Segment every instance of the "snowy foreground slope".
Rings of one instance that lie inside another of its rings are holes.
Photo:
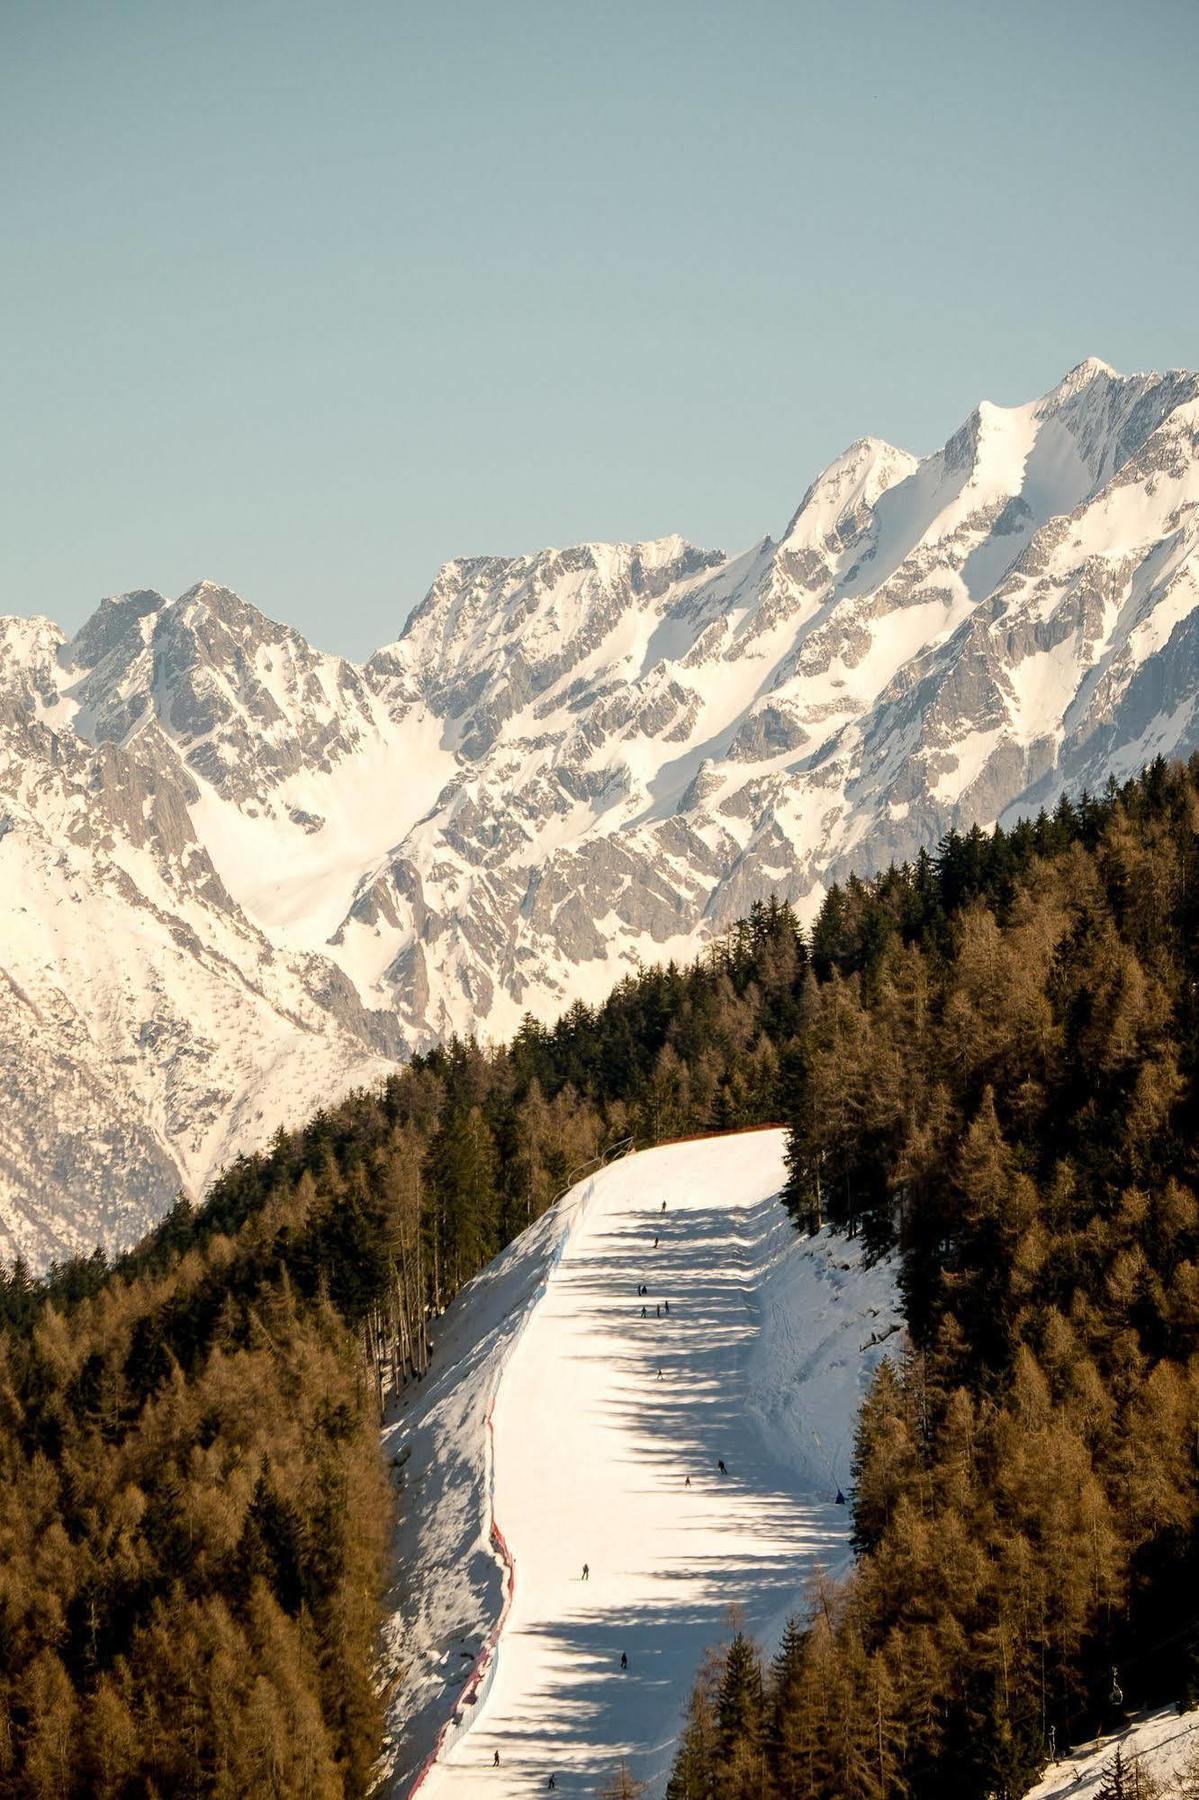
[[[1164,1785],[1169,1796],[1169,1783],[1180,1774],[1189,1759],[1199,1755],[1199,1710],[1181,1714],[1169,1709],[1140,1718],[1120,1734],[1082,1746],[1051,1766],[1036,1787],[1031,1790],[1026,1800],[1092,1800],[1102,1785],[1103,1772],[1120,1745],[1127,1764],[1140,1766]]]
[[[817,1564],[836,1569],[846,1560],[846,1512],[834,1499],[846,1482],[857,1405],[898,1318],[891,1271],[861,1269],[856,1245],[827,1234],[800,1240],[779,1205],[784,1134],[770,1130],[663,1147],[623,1159],[585,1180],[466,1291],[444,1320],[427,1389],[388,1431],[388,1448],[403,1462],[399,1561],[405,1579],[391,1618],[390,1792],[406,1794],[442,1723],[456,1711],[461,1722],[418,1787],[421,1796],[526,1796],[555,1772],[561,1794],[593,1795],[622,1754],[638,1774],[661,1785],[691,1682],[705,1649],[726,1635],[731,1604],[770,1648]],[[454,1707],[481,1647],[500,1616],[506,1579],[490,1539],[489,1479],[494,1484],[494,1512],[515,1570],[496,1655],[468,1684],[475,1703]]]
[[[831,881],[933,848],[948,827],[989,826],[1199,745],[1199,373],[1121,374],[1090,358],[1035,401],[978,405],[941,447],[920,458],[874,438],[859,439],[809,484],[791,518],[738,555],[698,548],[677,537],[451,560],[413,611],[397,596],[397,636],[360,666],[320,650],[216,582],[170,598],[146,589],[106,600],[71,639],[48,620],[0,619],[0,1085],[0,1255],[47,1256],[135,1238],[184,1189],[198,1194],[221,1165],[311,1109],[453,1031],[508,1037],[527,1011],[547,1021],[578,999],[595,1003],[636,966],[690,955],[773,892],[811,919]]]

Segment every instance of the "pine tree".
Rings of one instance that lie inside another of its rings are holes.
[[[667,1789],[667,1800],[713,1800],[719,1748],[719,1729],[717,1715],[717,1695],[721,1671],[720,1660],[710,1652],[698,1672],[689,1700],[678,1749]]]
[[[727,1755],[737,1743],[745,1741],[755,1742],[761,1730],[763,1698],[762,1670],[757,1651],[739,1630],[734,1636],[726,1656],[717,1701],[717,1721],[721,1749]]]
[[[1161,1788],[1148,1769],[1143,1767],[1140,1758],[1125,1758],[1122,1745],[1117,1745],[1114,1755],[1104,1766],[1099,1787],[1095,1791],[1095,1800],[1158,1800]]]

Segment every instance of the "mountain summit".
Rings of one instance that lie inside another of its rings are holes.
[[[597,998],[637,962],[687,955],[770,891],[812,915],[830,881],[912,855],[951,827],[989,825],[1199,744],[1199,376],[1184,371],[1124,376],[1089,358],[1040,399],[1013,408],[982,402],[942,448],[922,460],[872,437],[857,441],[811,484],[783,532],[733,557],[676,538],[454,560],[443,568],[397,640],[360,666],[323,653],[214,582],[171,600],[145,590],[105,601],[73,640],[45,620],[0,619],[1,1071],[12,1099],[0,1132],[0,1254],[45,1255],[133,1237],[184,1187],[197,1192],[221,1163],[321,1101],[454,1030],[507,1034],[522,1017]]]

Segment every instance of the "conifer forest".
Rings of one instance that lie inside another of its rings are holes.
[[[808,932],[782,901],[758,906],[691,965],[646,969],[548,1027],[529,1019],[506,1047],[455,1038],[230,1166],[197,1207],[184,1201],[130,1254],[4,1271],[0,1310],[0,1794],[17,1797],[360,1796],[370,1792],[382,1717],[374,1662],[395,1500],[378,1442],[384,1408],[436,1360],[438,1320],[451,1299],[604,1149],[779,1122],[788,1128],[786,1205],[798,1234],[829,1226],[898,1261],[907,1337],[880,1369],[858,1423],[849,1500],[855,1563],[845,1582],[816,1581],[772,1657],[736,1630],[698,1672],[667,1794],[677,1800],[1019,1800],[1058,1747],[1108,1726],[1128,1707],[1199,1698],[1199,764],[1165,765],[1006,830],[952,834],[913,863],[833,888]],[[1149,1793],[1117,1769],[1109,1791]]]

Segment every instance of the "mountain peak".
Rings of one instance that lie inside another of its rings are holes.
[[[179,595],[175,604],[182,606],[198,601],[207,604],[223,601],[228,598],[240,599],[235,592],[223,584],[204,577]]]
[[[169,610],[185,616],[200,611],[211,615],[225,623],[233,619],[241,621],[261,619],[265,625],[272,623],[253,605],[227,586],[204,578],[178,596]]]
[[[118,645],[135,641],[139,648],[144,641],[146,628],[142,622],[161,612],[169,603],[163,595],[154,590],[132,590],[122,594],[105,597],[66,646],[63,656],[70,666],[83,669],[92,669]]]
[[[786,543],[802,530],[806,539],[822,538],[835,530],[842,520],[872,506],[882,493],[904,479],[917,467],[918,459],[910,453],[876,436],[864,436],[853,441],[811,484],[785,530],[782,542]]]
[[[436,641],[439,656],[455,645],[455,654],[471,654],[502,639],[510,649],[519,638],[526,652],[548,623],[554,634],[577,630],[583,616],[609,611],[617,597],[640,598],[657,595],[675,582],[726,562],[725,552],[701,549],[677,533],[642,542],[587,541],[563,547],[547,546],[521,557],[483,556],[453,558],[442,565],[423,600],[412,610],[396,642],[382,646],[369,662],[394,661],[402,644],[422,646],[421,655]]]
[[[1075,377],[1085,380],[1093,379],[1097,375],[1116,376],[1117,372],[1114,367],[1097,357],[1092,356],[1085,359],[1072,370],[1065,379],[1069,380]]]
[[[1045,397],[1045,401],[1070,399],[1098,380],[1122,380],[1119,372],[1101,359],[1092,356],[1085,359],[1069,371]]]
[[[320,660],[324,653],[313,647],[298,629],[278,621],[225,585],[206,579],[193,585],[167,607],[163,615],[164,636],[173,642],[192,637],[202,641],[210,654],[217,654],[217,642],[236,641],[245,652],[268,645],[275,646],[289,645],[303,658]]]

